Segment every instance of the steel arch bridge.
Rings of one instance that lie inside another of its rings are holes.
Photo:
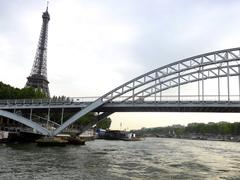
[[[88,126],[85,128],[87,128],[95,124],[103,118],[115,112],[127,111],[131,112],[136,111],[157,111],[166,112],[170,111],[181,112],[240,112],[240,47],[237,48],[227,49],[203,54],[178,61],[156,69],[139,76],[129,81],[98,98],[94,100],[83,101],[74,99],[70,102],[59,104],[55,102],[43,102],[36,104],[36,101],[27,100],[21,103],[17,100],[13,101],[0,101],[0,116],[10,117],[19,122],[36,129],[39,132],[43,134],[56,135],[88,113],[91,112],[100,112],[100,116]],[[44,108],[57,108],[61,109],[68,108],[74,108],[79,110],[74,115],[54,130],[50,131],[31,122],[23,120],[19,117],[10,112],[6,115],[6,112],[14,109],[41,109]],[[205,93],[206,86],[205,82],[210,79],[216,79],[217,83],[215,84],[217,90],[216,94],[210,96]],[[185,96],[181,86],[194,83],[196,84],[197,94],[193,96]],[[234,76],[238,79],[238,83],[234,83],[234,88],[237,88],[237,94],[232,95],[230,85]],[[174,96],[168,96],[168,100],[162,93],[174,88],[178,94]],[[221,83],[226,87],[226,92],[223,96]]]

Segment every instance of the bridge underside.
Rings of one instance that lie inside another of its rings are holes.
[[[224,101],[220,102],[216,101],[179,101],[181,102],[175,101],[169,101],[153,102],[149,102],[139,103],[133,103],[129,102],[121,103],[111,103],[105,104],[91,111],[94,112],[113,112],[111,113],[118,112],[214,112],[221,113],[230,112],[236,113],[240,112],[240,101]],[[78,105],[72,105],[70,106],[61,107],[57,106],[51,106],[51,112],[55,112],[60,113],[64,107],[64,112],[68,112],[75,113],[82,109],[84,109],[86,106],[79,107]],[[30,111],[29,106],[13,106],[9,107],[3,107],[4,110],[8,111],[13,112],[13,110],[20,110],[26,113]],[[49,106],[35,107],[33,105],[33,112],[37,111],[38,112],[47,112]]]
[[[14,113],[8,112],[9,111],[0,110],[0,116],[3,117],[8,118],[15,121],[25,125],[28,127],[32,128],[32,129],[37,132],[36,133],[44,135],[48,135],[51,133],[46,129],[44,128],[40,125],[26,118],[21,116]]]
[[[105,112],[195,112],[222,113],[240,113],[240,107],[227,107],[209,106],[185,106],[181,105],[177,106],[173,105],[174,106],[148,106],[150,105],[142,106],[130,105],[128,106],[121,106],[107,107],[103,107],[96,110],[96,111]]]

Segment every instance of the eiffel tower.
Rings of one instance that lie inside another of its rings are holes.
[[[34,61],[31,72],[29,77],[27,77],[27,82],[25,87],[31,87],[36,88],[41,90],[49,97],[50,95],[48,86],[49,82],[47,79],[47,51],[48,31],[48,23],[50,19],[50,16],[48,12],[48,5],[45,12],[43,12],[42,19],[43,20],[37,49]]]

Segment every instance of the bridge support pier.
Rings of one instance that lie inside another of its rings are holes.
[[[29,118],[31,122],[32,120],[32,113],[33,109],[31,107],[30,112],[30,117]]]
[[[62,108],[61,117],[61,126],[63,123],[64,112],[64,108]]]

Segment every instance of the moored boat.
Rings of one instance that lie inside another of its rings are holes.
[[[139,141],[143,140],[143,139],[139,137],[135,137],[137,136],[133,133],[125,131],[115,130],[107,130],[100,138],[108,140],[116,140],[131,141]]]
[[[37,140],[36,141],[37,145],[40,146],[67,146],[65,145],[69,142],[60,138],[52,137],[43,137],[45,138],[41,138]]]
[[[4,131],[0,131],[0,143],[4,143],[8,142],[8,132]]]
[[[66,140],[68,141],[67,144],[76,145],[85,145],[85,141],[78,137],[67,137]]]

